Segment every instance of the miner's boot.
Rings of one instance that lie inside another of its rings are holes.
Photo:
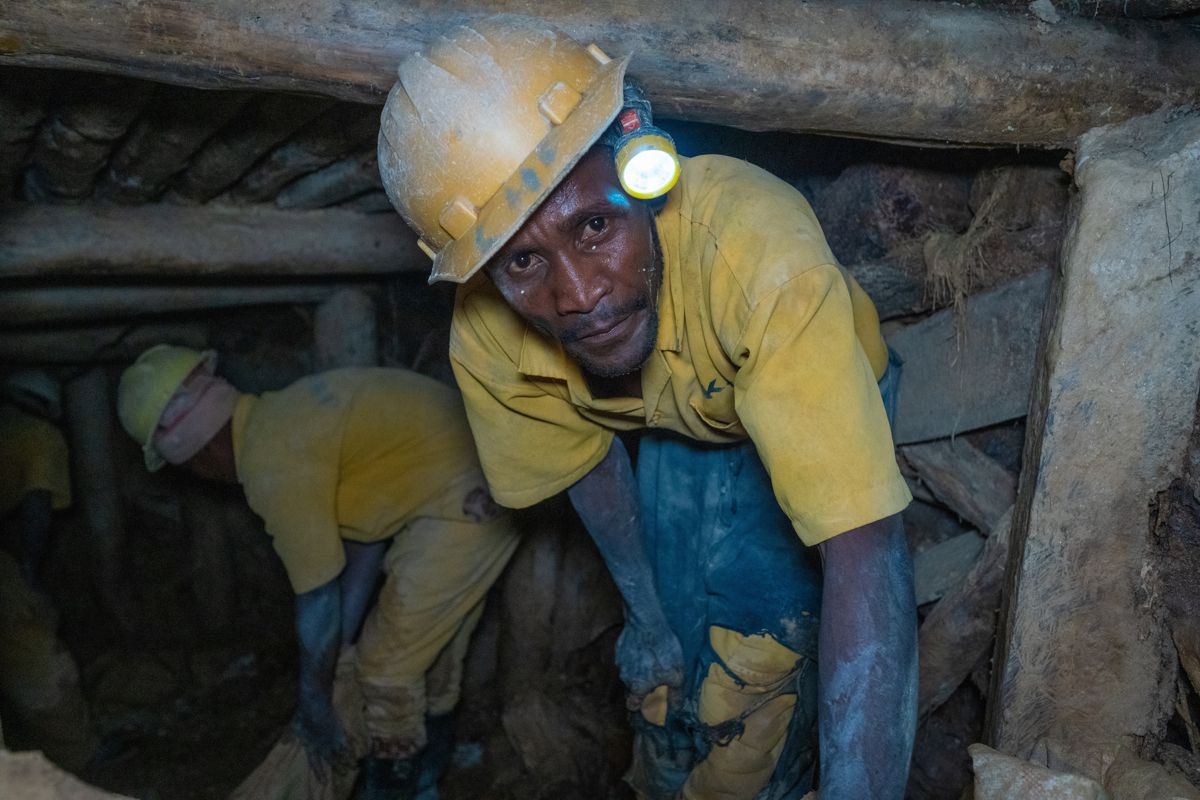
[[[438,783],[449,767],[453,753],[455,729],[453,712],[440,715],[426,717],[427,745],[417,758],[418,763],[417,800],[439,800]]]
[[[369,756],[364,759],[361,788],[357,800],[415,800],[417,793],[417,781],[419,770],[418,758],[414,757],[394,759]]]

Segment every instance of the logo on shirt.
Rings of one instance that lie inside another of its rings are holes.
[[[712,379],[709,383],[707,387],[702,387],[701,391],[704,395],[705,399],[711,399],[714,394],[723,391],[723,387],[716,386],[716,379]]]

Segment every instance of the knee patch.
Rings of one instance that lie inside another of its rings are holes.
[[[781,644],[768,634],[745,635],[719,626],[712,626],[709,630],[710,645],[725,669],[736,683],[744,684],[748,691],[760,693],[774,689],[793,672],[803,657]]]

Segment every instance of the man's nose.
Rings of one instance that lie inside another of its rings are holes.
[[[556,275],[555,290],[555,304],[557,313],[561,315],[584,314],[590,313],[597,305],[607,292],[608,282],[602,270],[597,269],[595,265],[584,263],[572,258],[564,258],[559,261],[558,268],[554,271]]]

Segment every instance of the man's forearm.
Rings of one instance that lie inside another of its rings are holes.
[[[819,656],[820,680],[821,800],[846,800],[869,797],[878,800],[900,800],[904,795],[916,724],[917,660],[916,616],[911,563],[898,514],[836,537],[821,545],[825,570]]]
[[[635,698],[647,694],[659,685],[681,686],[683,679],[683,657],[679,643],[664,614],[644,546],[637,488],[627,452],[619,439],[614,438],[609,451],[601,462],[568,491],[571,500],[597,546],[624,601],[626,613],[626,625],[617,642],[617,660],[622,678]]]
[[[301,711],[330,701],[339,650],[341,622],[341,593],[338,580],[334,579],[319,587],[296,597],[296,625],[300,656],[299,687]]]
[[[604,459],[589,473],[567,491],[572,503],[598,548],[625,602],[627,613],[632,620],[657,623],[661,615],[661,607],[646,554],[642,534],[637,488],[628,454],[619,438],[614,437],[610,448]]]
[[[347,563],[338,579],[341,591],[341,645],[348,645],[354,640],[359,629],[377,579],[387,546],[387,541],[367,543],[343,541]]]

